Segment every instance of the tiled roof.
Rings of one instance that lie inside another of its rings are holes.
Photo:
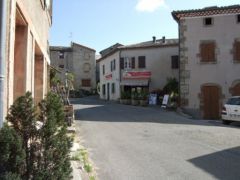
[[[172,14],[173,18],[177,21],[182,18],[185,17],[190,17],[205,16],[209,16],[223,14],[240,14],[240,5],[231,5],[233,6],[228,6],[220,7],[216,6],[208,7],[201,9],[186,10],[178,11],[173,11]]]
[[[177,39],[168,39],[162,40],[164,39],[159,39],[155,41],[152,40],[152,41],[143,42],[135,44],[123,46],[120,46],[111,51],[103,56],[99,59],[98,58],[97,62],[103,61],[102,60],[111,55],[117,52],[117,51],[131,49],[137,49],[152,48],[165,47],[174,46],[178,46],[179,40]]]
[[[129,45],[119,47],[118,49],[129,49],[144,48],[152,48],[157,47],[172,46],[177,46],[178,44],[178,39],[168,39],[162,40],[164,39],[159,39],[155,41],[156,42],[152,41],[142,42],[140,43]]]
[[[111,52],[116,50],[118,47],[123,46],[122,44],[118,43],[115,44],[101,51],[100,52],[101,55],[104,56],[107,54],[111,53]]]

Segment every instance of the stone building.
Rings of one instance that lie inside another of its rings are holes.
[[[1,6],[1,37],[0,41],[1,45],[1,71],[1,75],[0,118],[0,127],[5,118],[7,110],[12,104],[15,99],[20,96],[25,94],[26,91],[31,91],[35,101],[36,102],[40,101],[46,93],[48,88],[48,66],[50,63],[48,43],[49,35],[49,30],[52,24],[52,0],[1,0],[0,4]]]
[[[226,102],[226,99],[233,95],[240,95],[240,5],[235,6],[219,7],[210,7],[201,9],[193,10],[176,11],[172,12],[173,17],[179,25],[180,55],[180,87],[181,105],[185,110],[193,115],[207,119],[217,119],[220,117],[222,105]]]
[[[118,46],[113,48],[102,56],[98,61],[99,66],[100,70],[100,98],[108,100],[118,100],[122,91],[127,91],[138,88],[145,89],[149,91],[157,89],[161,89],[165,86],[167,82],[167,78],[175,78],[178,80],[179,71],[178,70],[178,39],[167,39],[163,38],[158,40],[153,36],[153,40],[136,44],[124,46]]]
[[[66,73],[71,72],[69,73],[73,73],[74,77],[74,89],[79,90],[77,89],[82,89],[90,91],[91,90],[96,88],[96,69],[95,54],[95,50],[79,44],[72,42],[70,47],[52,46],[50,47],[51,65],[57,69],[62,72],[59,74],[60,80],[61,78],[62,83],[65,83],[66,77]]]

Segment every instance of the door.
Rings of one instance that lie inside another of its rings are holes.
[[[239,83],[233,87],[232,92],[232,96],[240,96],[240,83]]]
[[[110,100],[110,85],[111,84],[107,83],[107,100]]]
[[[220,91],[219,87],[215,86],[204,86],[202,87],[203,103],[203,118],[206,119],[219,119],[220,115]]]

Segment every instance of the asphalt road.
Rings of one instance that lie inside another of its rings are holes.
[[[240,180],[240,126],[237,122],[235,125],[225,126],[218,121],[198,120],[188,119],[173,112],[162,110],[158,107],[136,107],[107,102],[91,97],[90,98],[76,99],[72,100],[75,110],[75,114],[78,134],[82,140],[83,145],[89,150],[91,159],[92,159],[97,169],[98,179],[103,180],[206,180],[210,179],[233,180]]]

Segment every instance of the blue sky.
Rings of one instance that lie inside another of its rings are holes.
[[[178,38],[178,30],[177,23],[172,19],[171,12],[175,10],[194,9],[217,5],[218,6],[222,6],[240,4],[239,0],[54,0],[53,9],[53,23],[50,35],[50,45],[63,46],[69,46],[71,41],[96,49],[97,53],[102,50],[118,42],[126,45],[151,40],[153,35],[160,39],[164,35],[167,38]]]

